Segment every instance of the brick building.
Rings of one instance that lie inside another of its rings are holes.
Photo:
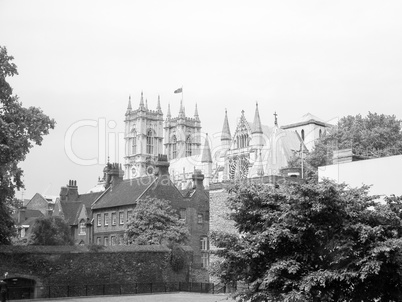
[[[76,181],[70,180],[67,186],[62,186],[60,193],[60,197],[56,202],[54,209],[53,216],[58,216],[63,218],[70,227],[71,234],[74,239],[75,244],[83,245],[84,244],[88,244],[92,242],[92,214],[91,205],[96,198],[100,196],[103,192],[97,192],[82,194],[78,194],[78,187]]]
[[[209,246],[208,242],[209,224],[209,193],[204,189],[203,182],[204,177],[199,170],[194,172],[193,179],[194,186],[184,191],[179,191],[170,178],[168,171],[169,163],[166,156],[159,154],[158,159],[155,163],[155,174],[143,176],[127,180],[123,180],[121,168],[117,164],[109,165],[105,184],[106,190],[96,199],[92,205],[93,229],[93,237],[94,243],[104,245],[116,245],[122,242],[127,223],[138,200],[147,197],[153,197],[170,201],[173,208],[176,209],[181,218],[185,220],[190,233],[190,245],[193,250],[193,268],[207,267],[209,260]]]

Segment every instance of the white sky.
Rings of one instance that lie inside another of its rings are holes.
[[[43,145],[32,149],[24,163],[26,191],[23,198],[30,198],[36,193],[58,195],[62,185],[66,185],[69,179],[76,179],[81,194],[95,185],[102,172],[103,164],[85,166],[74,163],[64,150],[67,128],[80,121],[105,119],[106,123],[115,121],[116,127],[106,130],[117,135],[125,130],[123,121],[129,93],[132,97],[133,107],[137,108],[142,90],[150,108],[155,108],[158,94],[165,117],[170,102],[173,116],[178,114],[180,96],[172,92],[183,85],[186,114],[192,116],[197,102],[203,130],[212,136],[222,129],[225,108],[227,107],[232,134],[242,108],[250,122],[253,118],[257,100],[263,124],[272,126],[274,122],[273,113],[277,112],[280,125],[293,123],[308,111],[325,120],[360,113],[365,116],[368,111],[395,115],[401,119],[402,73],[402,1],[218,1],[108,1],[0,0],[0,45],[6,46],[18,67],[19,75],[9,80],[24,106],[37,106],[57,121],[56,129],[44,138]],[[78,157],[86,159],[96,158],[98,154],[98,129],[84,126],[73,134],[72,148]]]

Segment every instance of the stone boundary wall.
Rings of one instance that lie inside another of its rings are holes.
[[[35,280],[35,286],[78,284],[112,284],[174,282],[188,282],[190,277],[188,265],[176,273],[170,265],[171,251],[167,246],[153,246],[110,246],[106,247],[100,246],[0,246],[0,274],[9,273],[8,278],[26,278]],[[204,275],[199,276],[200,280],[190,280],[194,282],[204,282],[209,279],[206,270]],[[192,258],[192,248],[184,247],[190,262]]]

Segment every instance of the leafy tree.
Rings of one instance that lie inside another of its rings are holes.
[[[22,169],[18,167],[18,163],[24,160],[26,155],[34,144],[40,145],[42,141],[42,136],[48,134],[49,130],[54,128],[55,122],[47,116],[38,108],[32,107],[28,108],[24,108],[18,100],[18,96],[13,95],[13,91],[6,78],[18,74],[16,66],[12,61],[13,57],[8,55],[5,47],[0,46],[0,153],[0,244],[10,244],[12,235],[14,235],[13,222],[10,215],[10,208],[14,195],[14,191],[23,188],[22,177],[23,173]]]
[[[189,236],[189,232],[184,221],[180,220],[176,211],[171,207],[170,202],[162,199],[152,198],[146,198],[138,201],[133,212],[132,218],[128,224],[125,232],[128,244],[150,245],[159,244],[171,244],[175,243],[179,244],[187,242]]]
[[[236,185],[230,190],[234,194],[229,198],[232,216],[240,235],[217,233],[212,234],[213,241],[218,248],[218,255],[224,258],[218,270],[223,282],[244,281],[249,285],[247,290],[236,294],[239,301],[402,301],[402,239],[401,198],[386,199],[384,203],[375,202],[375,197],[368,196],[368,187],[350,189],[344,184],[339,185],[327,180],[321,183],[286,184],[278,189],[256,185]]]
[[[393,155],[402,154],[402,138],[401,125],[402,121],[397,119],[394,115],[387,115],[368,112],[370,113],[366,117],[362,117],[360,114],[355,116],[347,116],[340,119],[337,125],[316,141],[314,149],[310,152],[306,154],[303,162],[305,169],[305,173],[307,177],[316,177],[317,167],[332,164],[333,151],[338,150],[351,148],[354,155],[369,157],[381,157]],[[301,167],[301,159],[299,153],[290,160],[288,167]]]
[[[60,217],[54,216],[56,217],[45,217],[36,219],[36,220],[32,228],[31,235],[28,242],[29,245],[73,245],[74,243],[73,239],[70,232],[70,228],[64,220]]]

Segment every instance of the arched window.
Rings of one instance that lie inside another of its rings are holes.
[[[319,138],[321,138],[322,134],[322,129],[320,129],[319,132]]]
[[[131,139],[132,145],[132,151],[131,149],[132,153],[131,151],[132,154],[136,154],[136,138],[135,136]]]
[[[175,159],[177,155],[177,140],[175,134],[172,138],[172,159]]]
[[[186,140],[186,157],[189,156],[193,155],[192,154],[192,145],[191,136],[189,135]]]
[[[146,137],[147,147],[147,154],[154,154],[154,138],[152,129],[149,129],[147,133],[147,139]]]
[[[304,130],[303,128],[301,131],[301,137],[304,142],[305,137]]]

